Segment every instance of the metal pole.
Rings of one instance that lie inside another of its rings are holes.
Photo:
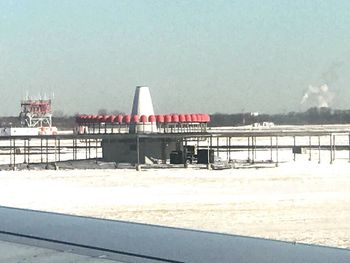
[[[271,135],[270,138],[270,161],[273,162],[273,139]]]
[[[252,136],[251,139],[251,163],[255,164],[253,163],[255,162],[254,157],[254,148],[255,150],[254,146],[255,148],[254,143],[255,143],[254,140],[254,136]]]
[[[77,155],[78,147],[78,140],[77,139],[73,139],[75,140],[74,152],[75,158],[76,161],[78,159]]]
[[[11,138],[9,139],[10,145],[9,149],[10,153],[10,168],[12,165],[12,139]],[[350,138],[350,133],[349,135],[349,140]],[[350,155],[350,151],[349,149],[349,153]],[[350,146],[350,141],[349,144]]]
[[[96,147],[95,152],[96,164],[98,161],[98,139],[94,140],[96,141],[96,146],[95,149]]]
[[[277,168],[279,163],[278,148],[278,136],[276,136],[276,166]]]
[[[330,148],[329,146],[330,150],[330,164],[334,163],[333,162],[332,151],[332,134],[330,134]]]
[[[87,139],[85,139],[85,151],[86,159],[88,159],[88,146]]]
[[[210,137],[210,151],[212,148],[212,134]],[[208,157],[209,162],[210,164],[210,160]],[[214,151],[214,150],[213,149],[213,151]],[[209,154],[209,153],[208,152],[208,154]],[[210,158],[210,155],[209,156]]]
[[[229,145],[228,141],[229,137],[226,137],[226,160],[229,161],[229,150],[228,143]]]
[[[48,138],[46,138],[46,163],[48,166]]]
[[[309,161],[313,160],[312,159],[312,152],[311,152],[312,150],[311,147],[312,149],[311,145],[312,147],[311,142],[312,144],[311,137],[310,135],[309,138]]]
[[[219,137],[217,137],[217,155],[219,158]]]
[[[57,139],[55,136],[54,143],[54,160],[56,163],[57,159]]]
[[[77,146],[78,142],[77,144],[77,139],[74,139],[74,145],[73,152],[74,160],[77,160]]]
[[[350,162],[350,132],[348,136],[349,146],[348,148],[349,152],[349,157],[348,162]]]
[[[14,169],[16,166],[16,139],[14,139],[13,142],[14,152],[13,150],[14,154],[13,161]]]
[[[247,147],[248,157],[248,163],[250,163],[250,136],[248,136],[248,143]]]
[[[139,168],[140,162],[140,148],[139,150],[140,145],[139,141],[139,137],[138,135],[136,136],[137,142],[137,148],[136,146],[137,150],[137,170],[139,170],[140,166]]]
[[[209,141],[207,143],[207,155],[208,169],[210,166],[209,167],[210,164],[210,147],[209,146],[210,142],[210,138]],[[350,135],[349,133],[349,137],[350,139]],[[349,144],[350,146],[350,143]],[[350,150],[349,151],[350,153]]]
[[[91,139],[89,139],[88,142],[88,158],[91,159]]]
[[[30,161],[30,140],[28,137],[28,143],[27,144],[28,148],[27,153],[27,162],[29,165]]]
[[[321,161],[321,149],[320,136],[318,136],[318,150],[319,160],[318,162],[320,165]]]
[[[42,164],[43,162],[43,140],[44,139],[40,138],[40,158]]]
[[[231,161],[231,137],[229,137],[229,149],[228,147],[229,155],[229,161]]]
[[[253,157],[252,160],[253,158],[253,163],[255,163],[256,157],[256,137],[254,136],[252,137],[253,145]]]
[[[183,160],[184,166],[185,168],[189,167],[187,165],[187,138],[183,138],[185,139],[185,147],[183,153]]]
[[[23,139],[23,162],[25,165],[26,161],[26,139]]]
[[[336,146],[336,137],[337,136],[333,135],[333,148],[332,146],[333,150],[333,161],[335,161]]]
[[[293,161],[296,161],[296,154],[295,149],[296,151],[295,147],[296,149],[296,138],[297,137],[293,136]]]
[[[59,137],[58,139],[58,160],[60,163],[61,159],[61,145]]]

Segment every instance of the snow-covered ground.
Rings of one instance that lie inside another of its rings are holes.
[[[0,204],[2,205],[108,218],[214,231],[325,245],[350,248],[350,182],[349,165],[347,161],[338,161],[332,164],[300,160],[296,162],[281,163],[278,168],[246,169],[233,169],[217,171],[202,169],[152,169],[139,172],[132,170],[91,170],[49,171],[0,171]]]
[[[43,210],[99,217],[221,232],[340,247],[350,248],[350,174],[349,151],[344,146],[342,150],[336,150],[333,156],[329,150],[315,148],[310,152],[306,146],[302,154],[293,155],[290,148],[276,150],[273,137],[273,149],[257,149],[255,161],[278,160],[279,166],[267,163],[257,166],[239,165],[241,161],[246,161],[249,157],[247,150],[215,151],[222,159],[231,159],[242,169],[210,170],[196,168],[158,169],[145,169],[141,171],[122,169],[98,170],[84,170],[0,171],[0,205]],[[336,135],[336,145],[349,146],[348,135]],[[293,137],[283,137],[278,140],[279,145],[294,145]],[[247,138],[233,138],[230,145],[247,145]],[[309,145],[309,137],[296,137],[296,145]],[[257,138],[256,145],[270,145],[270,138]],[[329,135],[320,138],[321,145],[329,145],[330,141]],[[67,148],[61,159],[72,159],[72,152]],[[86,158],[85,148],[78,151],[78,158]],[[6,163],[10,157],[2,154],[0,162]],[[318,138],[314,136],[311,140],[312,145],[318,145]],[[221,138],[218,145],[227,143],[226,138]],[[49,159],[53,162],[55,155],[51,152]],[[91,150],[91,158],[95,157],[95,151]],[[331,157],[336,160],[330,165]],[[82,147],[85,142],[78,142]],[[17,162],[24,157],[19,156]],[[213,146],[218,142],[214,139]]]

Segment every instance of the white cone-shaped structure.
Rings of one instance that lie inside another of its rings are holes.
[[[144,114],[148,119],[150,115],[154,115],[154,112],[153,105],[150,93],[149,88],[144,86],[137,86],[135,92],[132,109],[131,115],[137,115],[140,117]],[[133,133],[152,132],[156,132],[157,130],[156,125],[155,123],[151,124],[150,122],[145,122],[147,123],[132,124],[130,127],[130,132]]]

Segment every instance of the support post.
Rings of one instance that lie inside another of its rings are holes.
[[[229,139],[228,144],[228,148],[229,158],[228,159],[230,163],[231,161],[231,137],[227,138]]]
[[[55,136],[54,143],[54,161],[56,164],[57,158],[57,139]]]
[[[333,148],[332,146],[333,150],[333,161],[335,161],[336,147],[336,135],[333,135]]]
[[[312,145],[311,136],[309,136],[309,161],[313,160],[312,159],[312,148],[311,150],[312,146],[311,143]]]
[[[350,134],[349,132],[348,139],[349,147],[348,145],[349,157],[348,161],[350,164]]]
[[[88,139],[88,158],[90,161],[91,157],[91,139]]]
[[[40,158],[42,164],[43,162],[43,140],[44,139],[40,138]]]
[[[28,147],[27,150],[28,148],[27,153],[27,162],[29,166],[30,162],[30,140],[28,137],[28,142],[27,145]]]
[[[26,139],[23,139],[23,163],[26,164],[26,149],[27,151],[26,143]]]
[[[14,154],[13,159],[13,169],[16,169],[16,139],[13,139],[13,150]]]
[[[61,142],[59,137],[58,139],[58,160],[60,163],[61,159]]]
[[[253,164],[255,163],[256,157],[256,138],[254,135],[252,138],[253,147],[252,151],[253,149],[252,160]]]
[[[211,169],[210,162],[210,143],[211,137],[210,137],[208,142],[207,145],[207,161],[208,159],[207,165],[207,169],[209,170]]]
[[[332,151],[332,134],[330,134],[330,142],[329,146],[330,152],[330,164],[334,163],[333,162],[333,158],[332,154],[333,156]]]
[[[95,152],[96,164],[98,161],[98,140],[96,137],[95,141],[96,145],[95,146]]]
[[[248,136],[248,145],[247,146],[248,158],[247,162],[250,163],[250,136]]]
[[[318,154],[319,158],[318,162],[320,165],[321,161],[321,147],[320,136],[318,136]]]
[[[139,171],[141,170],[140,163],[140,151],[139,147],[140,149],[139,135],[136,135],[136,141],[137,157],[137,161],[136,170]]]
[[[278,136],[276,136],[276,167],[278,167],[279,163],[278,147]]]
[[[85,155],[86,159],[85,157],[86,161],[88,158],[88,143],[86,138],[85,140]]]
[[[273,161],[273,139],[271,135],[270,137],[270,158],[271,164]]]
[[[297,137],[293,136],[293,160],[295,163],[296,159],[296,154],[295,150],[296,144],[296,138]]]
[[[48,166],[49,159],[48,161],[49,156],[48,158],[49,155],[48,150],[48,138],[46,138],[46,163]]]
[[[217,137],[217,146],[216,144],[217,148],[217,157],[219,157],[219,137]]]
[[[10,148],[9,146],[10,154],[10,166],[11,168],[13,163],[12,152],[13,152],[12,145],[12,139],[10,138],[9,142],[10,140]]]

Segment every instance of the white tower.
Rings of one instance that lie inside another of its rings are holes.
[[[142,115],[146,115],[148,121],[148,119],[150,115],[154,115],[154,112],[153,105],[150,93],[149,88],[144,86],[137,86],[135,92],[132,109],[131,115],[138,115],[140,118]],[[155,132],[157,131],[155,123],[151,124],[150,122],[143,123],[141,122],[138,124],[132,124],[130,127],[130,132],[133,133],[151,132]]]

